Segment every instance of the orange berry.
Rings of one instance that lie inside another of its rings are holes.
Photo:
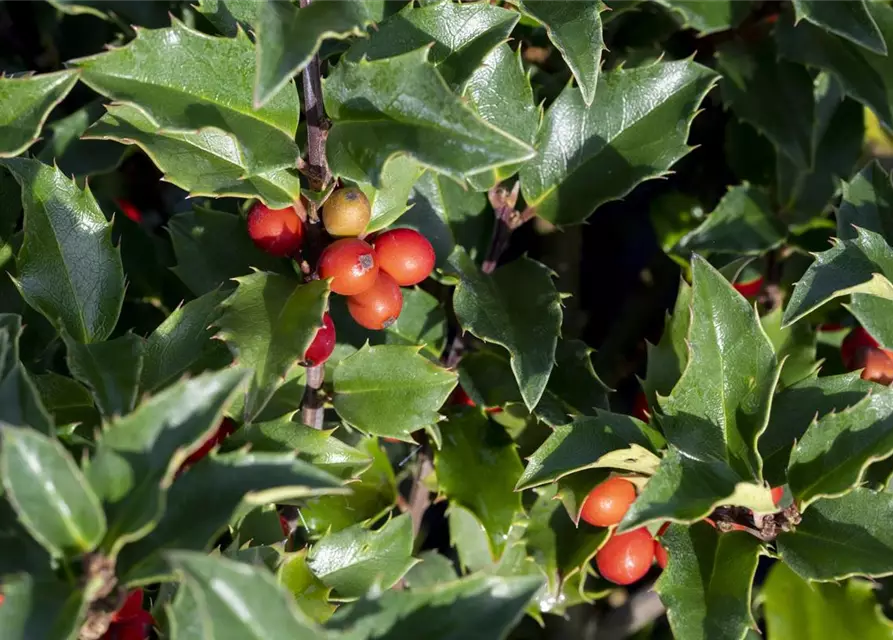
[[[250,210],[247,221],[249,235],[257,246],[264,251],[279,257],[286,257],[294,254],[301,248],[303,241],[303,223],[295,207],[304,207],[299,203],[292,207],[281,209],[271,209],[262,203],[258,201]]]
[[[603,527],[614,526],[620,522],[636,498],[635,486],[627,480],[619,477],[612,477],[598,485],[589,493],[584,502],[581,513],[581,518],[591,525]]]
[[[771,488],[771,496],[773,503],[777,506],[783,498],[784,494],[784,488],[782,486]]]
[[[867,347],[854,356],[852,361],[855,368],[863,368],[861,378],[865,380],[876,382],[884,385],[889,385],[893,380],[893,352],[885,349]]]
[[[356,188],[342,188],[333,192],[325,202],[323,206],[322,217],[323,223],[328,233],[334,237],[355,237],[363,233],[371,217],[371,207],[366,195],[360,190]]]
[[[368,329],[379,330],[386,328],[395,322],[402,308],[403,300],[401,289],[393,279],[386,273],[380,272],[376,281],[372,287],[359,294],[348,297],[347,302],[348,309],[355,322]]]
[[[603,578],[620,585],[629,585],[639,580],[647,574],[655,556],[654,540],[646,528],[642,527],[626,533],[612,536],[602,548],[596,553],[596,564],[599,572]]]
[[[379,265],[375,250],[367,243],[354,237],[336,241],[324,249],[320,257],[318,268],[319,276],[323,279],[332,278],[331,287],[332,291],[339,294],[349,296],[360,294],[372,287],[375,283],[379,272]]]
[[[432,246],[428,240],[418,232],[412,229],[401,228],[385,232],[377,236],[372,242],[378,255],[380,268],[391,276],[400,286],[410,286],[420,283],[428,277],[434,268],[435,260],[435,254]]]

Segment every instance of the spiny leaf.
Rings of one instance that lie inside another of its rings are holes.
[[[647,364],[646,375],[642,385],[651,406],[657,406],[657,395],[668,396],[686,368],[689,360],[688,339],[692,318],[691,301],[692,289],[685,281],[681,280],[674,308],[671,314],[666,315],[663,334],[657,345],[647,344]]]
[[[207,18],[210,23],[221,33],[226,36],[235,37],[240,31],[249,31],[257,22],[257,17],[261,4],[256,0],[198,0],[196,10]]]
[[[396,156],[387,163],[382,171],[380,188],[375,187],[368,183],[358,183],[358,187],[362,190],[369,200],[371,209],[371,217],[365,231],[368,234],[385,228],[393,224],[410,208],[407,204],[412,188],[424,172],[424,167],[408,156]]]
[[[837,236],[842,239],[855,239],[858,235],[855,227],[859,227],[882,235],[888,242],[893,239],[893,223],[890,218],[890,213],[893,209],[893,185],[890,174],[876,160],[867,165],[855,176],[843,185],[843,198],[837,213]]]
[[[865,0],[845,1],[793,0],[797,21],[804,19],[825,30],[842,37],[879,55],[884,55],[888,53],[886,44],[871,13],[867,9]]]
[[[66,360],[71,374],[91,389],[97,405],[102,415],[109,418],[129,413],[136,404],[145,347],[145,340],[139,336],[129,333],[113,340],[88,344],[79,344],[63,332],[66,348]]]
[[[61,102],[77,81],[77,73],[71,70],[23,77],[0,77],[0,158],[13,157],[22,153],[37,140],[42,128],[52,109]]]
[[[749,13],[751,7],[748,3],[735,0],[658,0],[659,3],[679,14],[684,25],[695,29],[702,35],[728,30],[738,26]]]
[[[87,604],[84,591],[65,583],[54,577],[39,577],[26,573],[20,573],[13,576],[5,576],[3,588],[3,605],[0,609],[0,627],[3,631],[3,640],[28,640],[40,638],[67,640],[75,640],[80,629],[81,619]]]

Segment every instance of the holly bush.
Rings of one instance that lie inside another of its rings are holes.
[[[252,0],[144,1],[52,0],[0,3],[0,635],[5,640],[449,639],[678,638],[685,640],[893,638],[893,369],[893,5],[874,0],[514,0],[504,1]]]

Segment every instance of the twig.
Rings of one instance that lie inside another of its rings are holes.
[[[305,169],[312,190],[319,192],[323,191],[330,181],[331,177],[325,154],[326,139],[328,127],[322,100],[321,77],[321,67],[318,55],[314,55],[302,74],[304,94],[304,108],[308,139],[308,159]],[[322,429],[324,420],[324,411],[321,390],[324,379],[324,364],[307,368],[306,384],[302,405],[302,421],[307,425],[316,429]],[[317,202],[310,201],[306,228],[304,257],[311,265],[315,265],[322,248],[322,231],[319,219]],[[313,0],[300,0],[300,7],[307,7]],[[312,278],[312,269],[304,277]]]

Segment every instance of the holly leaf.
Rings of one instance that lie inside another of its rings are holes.
[[[823,497],[836,497],[842,495],[861,483],[866,469],[872,462],[884,459],[893,454],[893,390],[882,388],[875,390],[853,406],[838,413],[830,413],[812,423],[792,450],[787,472],[788,485],[801,510],[817,499]]]
[[[598,468],[612,468],[647,474],[653,473],[660,461],[655,454],[664,444],[662,436],[657,431],[633,417],[599,410],[596,417],[577,416],[570,424],[556,427],[543,444],[529,457],[527,466],[515,489],[521,490],[549,483],[583,470]]]
[[[435,452],[434,461],[440,492],[454,505],[465,507],[480,520],[488,536],[492,558],[499,558],[504,548],[508,532],[516,515],[522,511],[521,494],[514,491],[522,472],[522,464],[513,442],[501,426],[488,420],[480,410],[470,409],[452,413],[443,431],[444,440],[441,449]]]
[[[297,93],[292,89],[278,92],[263,108],[253,109],[254,47],[244,32],[238,32],[234,38],[220,38],[205,35],[172,18],[172,26],[164,29],[140,29],[135,39],[127,45],[68,63],[81,71],[80,79],[97,92],[119,102],[136,104],[164,131],[195,131],[212,126],[230,134],[249,172],[253,174],[294,166],[299,153],[295,140],[299,107]]]
[[[430,588],[446,582],[451,582],[458,579],[454,565],[450,559],[434,550],[419,553],[419,562],[404,576],[404,582],[408,588],[414,590],[422,588]]]
[[[368,234],[383,229],[393,224],[410,208],[407,203],[413,187],[424,172],[424,167],[408,156],[397,156],[385,165],[381,175],[381,187],[377,188],[368,183],[358,182],[358,186],[368,198],[371,209],[371,218],[364,231]]]
[[[842,187],[843,195],[841,203],[836,215],[837,223],[837,236],[842,239],[856,239],[859,235],[854,227],[859,227],[881,235],[889,242],[893,237],[893,223],[889,218],[889,212],[893,210],[893,186],[890,175],[876,160],[865,166],[862,170]]]
[[[689,360],[688,339],[692,318],[691,302],[692,298],[692,289],[685,281],[681,279],[673,312],[665,317],[664,331],[657,345],[647,344],[647,362],[646,375],[642,385],[651,406],[657,406],[657,396],[668,396],[686,368]]]
[[[864,0],[846,1],[794,0],[796,21],[805,20],[829,32],[846,39],[879,55],[887,56],[887,47],[882,35]]]
[[[21,154],[37,141],[43,126],[52,110],[69,92],[77,81],[77,74],[70,70],[53,73],[33,75],[22,77],[0,77],[0,147],[0,158],[8,158]]]
[[[292,595],[296,604],[305,614],[318,623],[323,623],[330,618],[336,607],[328,601],[331,590],[322,583],[311,571],[306,562],[307,549],[305,548],[297,552],[286,555],[277,570],[277,577],[279,581]]]
[[[471,572],[491,569],[495,566],[498,559],[491,547],[490,537],[482,522],[472,511],[454,503],[449,506],[447,513],[451,544],[456,550],[460,566]]]
[[[419,353],[420,347],[390,345],[372,346],[366,345],[356,353],[344,359],[336,366],[333,377],[334,393],[333,405],[339,417],[365,433],[411,441],[410,433],[440,420],[437,410],[441,407],[456,384],[456,374],[430,361]]]
[[[437,68],[444,80],[453,88],[462,86],[489,52],[508,38],[519,18],[517,12],[486,3],[454,3],[448,0],[439,0],[417,8],[411,3],[379,25],[369,38],[354,42],[346,54],[346,59],[355,62],[365,58],[375,61],[399,56],[429,45],[431,50],[428,58]]]
[[[750,3],[736,0],[658,0],[658,2],[680,16],[683,25],[697,30],[700,35],[705,35],[734,28],[738,26],[749,13],[751,9]]]
[[[599,0],[569,1],[536,0],[522,0],[520,5],[523,11],[534,18],[544,26],[550,40],[559,52],[571,71],[580,89],[585,105],[590,106],[595,98],[597,82],[601,65],[601,55],[605,48],[602,33],[602,23],[600,15],[606,8]]]
[[[49,436],[55,433],[53,421],[43,404],[41,397],[30,375],[20,361],[19,344],[22,333],[22,317],[15,314],[0,314],[0,422],[15,426],[28,426]]]
[[[417,561],[412,556],[413,531],[410,517],[407,513],[391,520],[378,530],[372,531],[357,525],[327,536],[311,547],[307,557],[307,563],[313,573],[327,586],[334,589],[336,598],[359,598],[376,586],[389,590]]]
[[[816,333],[805,323],[801,323],[786,327],[782,327],[782,307],[777,307],[760,318],[761,325],[772,343],[776,353],[776,357],[784,362],[779,383],[779,389],[783,389],[816,373],[822,363],[816,361],[817,347]]]
[[[678,250],[686,252],[711,252],[750,255],[761,255],[782,244],[785,237],[785,230],[778,220],[772,206],[768,193],[763,189],[745,182],[728,190],[717,206],[698,227],[683,237],[678,244]]]
[[[256,108],[261,108],[291,81],[292,77],[304,69],[325,39],[332,38],[343,39],[353,36],[362,36],[366,25],[373,22],[365,3],[359,0],[343,0],[338,3],[322,2],[298,8],[290,3],[273,0],[258,2],[256,21],[257,61],[254,88],[254,104]]]
[[[47,164],[54,164],[66,175],[84,176],[106,173],[117,168],[131,149],[110,141],[84,140],[82,135],[107,112],[102,98],[97,98],[79,109],[64,117],[49,123],[46,128],[48,135],[35,158]]]
[[[486,342],[493,343],[505,348],[510,353],[512,369],[525,404],[532,411],[543,395],[553,368],[562,316],[559,294],[552,279],[554,274],[542,264],[524,257],[499,268],[491,274],[482,274],[463,249],[456,249],[450,258],[449,266],[461,278],[453,297],[454,309],[461,328]]]
[[[675,637],[708,640],[737,640],[743,637],[749,629],[755,629],[756,625],[751,608],[751,588],[762,548],[760,541],[750,534],[742,532],[720,533],[705,523],[697,523],[689,527],[673,525],[662,535],[661,542],[667,550],[669,562],[655,587],[667,609],[670,626]]]
[[[768,426],[759,441],[759,452],[764,461],[764,477],[773,487],[786,483],[786,470],[794,443],[800,440],[812,422],[834,412],[839,412],[858,403],[875,387],[872,383],[860,379],[859,372],[806,379],[779,392],[773,400],[773,405]]]
[[[189,131],[166,130],[154,121],[145,110],[133,103],[108,105],[106,114],[88,130],[84,138],[88,140],[105,140],[138,146],[147,153],[164,175],[165,180],[187,191],[193,196],[258,198],[273,208],[289,207],[300,198],[301,186],[297,171],[292,167],[281,167],[259,171],[248,164],[247,156],[243,154],[236,135],[219,127],[206,125]]]
[[[879,577],[893,574],[893,534],[888,524],[893,514],[893,494],[858,488],[839,498],[817,500],[803,513],[802,520],[794,531],[781,533],[777,539],[778,553],[787,565],[803,578],[812,581],[836,581],[855,576]]]
[[[150,392],[156,391],[166,386],[187,372],[195,372],[195,366],[220,352],[219,343],[211,340],[213,333],[211,326],[220,315],[219,306],[228,294],[218,289],[209,292],[175,309],[148,337],[145,344],[143,369],[141,379],[141,389]]]
[[[784,325],[790,325],[835,298],[855,293],[866,294],[893,300],[893,286],[889,279],[893,274],[893,250],[881,235],[865,229],[855,228],[856,237],[848,240],[832,239],[832,248],[816,255],[814,261],[797,283],[784,314]]]
[[[250,274],[253,268],[267,272],[287,273],[283,261],[260,250],[249,237],[244,220],[239,216],[196,206],[193,211],[175,214],[167,224],[178,265],[171,269],[196,296],[204,295],[220,287],[227,288],[233,287],[232,279]]]
[[[89,189],[82,190],[57,169],[29,159],[12,159],[2,162],[22,187],[22,204],[25,211],[24,240],[16,260],[18,276],[14,281],[25,301],[43,315],[58,329],[63,329],[80,342],[102,341],[111,334],[120,313],[124,295],[124,274],[119,250],[111,243],[111,228]]]
[[[475,575],[464,579],[407,591],[389,591],[377,596],[372,596],[340,608],[329,622],[328,627],[342,633],[343,640],[368,640],[379,637],[397,638],[412,637],[422,629],[431,640],[456,640],[473,637],[504,638],[520,620],[529,602],[542,585],[542,579],[536,576],[509,577],[485,575]]]
[[[520,172],[523,194],[528,206],[534,207],[537,215],[556,225],[580,224],[604,202],[622,198],[641,182],[664,175],[670,167],[690,150],[686,143],[689,127],[703,98],[717,77],[713,72],[689,60],[659,63],[627,69],[620,68],[600,75],[597,90],[598,99],[588,108],[580,91],[568,86],[550,106],[537,136],[537,157],[523,166]]]
[[[37,577],[28,573],[21,573],[11,576],[4,576],[3,593],[4,597],[3,606],[0,610],[0,626],[3,630],[4,640],[30,640],[34,638],[57,638],[61,640],[72,640],[80,630],[84,610],[87,604],[84,591],[59,580],[55,577]]]
[[[812,128],[815,112],[812,80],[808,71],[801,65],[778,59],[772,39],[764,39],[757,45],[740,42],[729,42],[720,47],[717,59],[718,68],[723,74],[720,87],[724,103],[739,117],[752,125],[769,140],[799,168],[808,169],[813,165],[813,150]],[[778,109],[781,104],[792,105],[792,110]]]
[[[140,405],[130,414],[113,422],[97,439],[95,453],[87,470],[87,476],[93,488],[102,500],[109,525],[103,544],[103,549],[117,551],[122,545],[143,537],[154,528],[164,509],[164,493],[178,467],[216,431],[225,408],[245,379],[245,370],[231,368],[182,381],[166,389]]]
[[[196,10],[207,18],[210,23],[223,35],[234,38],[240,30],[248,32],[257,22],[257,18],[260,7],[260,3],[256,0],[198,0]]]
[[[251,421],[264,407],[290,371],[297,366],[321,326],[329,295],[328,281],[320,280],[301,285],[292,278],[264,272],[258,272],[237,278],[238,286],[234,293],[221,304],[222,313],[215,323],[220,329],[216,337],[224,341],[230,348],[238,363],[250,367],[254,373],[248,389],[243,411],[245,421]]]
[[[102,539],[106,531],[106,521],[99,501],[71,456],[58,441],[32,429],[1,425],[2,447],[0,451],[0,476],[6,495],[17,514],[19,521],[40,544],[55,556],[72,556],[92,551]]]
[[[390,158],[403,153],[429,168],[457,179],[491,168],[523,161],[533,156],[534,152],[528,145],[504,133],[482,120],[459,97],[452,93],[428,58],[430,49],[426,47],[399,56],[372,61],[362,60],[356,63],[343,59],[328,78],[324,86],[325,109],[334,124],[328,135],[327,146],[332,172],[356,181],[367,182],[377,187],[381,184],[382,169]],[[420,112],[416,106],[424,103],[427,107]],[[465,7],[478,7],[490,5],[454,5]],[[391,81],[396,77],[401,78],[397,86]]]
[[[846,93],[874,111],[880,121],[888,127],[893,126],[893,59],[886,55],[882,55],[806,21],[801,21],[795,26],[788,20],[781,20],[777,32],[779,51],[783,56],[796,62],[828,71],[842,84]],[[864,7],[876,25],[887,49],[893,41],[893,8],[881,3],[865,3]]]
[[[33,382],[41,402],[56,424],[62,425],[76,423],[99,424],[98,417],[90,391],[83,385],[71,378],[50,372],[34,375]],[[37,428],[48,435],[53,432],[49,427],[45,430]],[[2,413],[0,413],[0,421],[4,420]]]
[[[167,493],[165,510],[157,525],[146,537],[124,547],[117,562],[117,570],[127,583],[156,581],[166,570],[162,555],[168,549],[203,551],[215,541],[240,509],[316,495],[347,492],[338,479],[295,457],[294,453],[241,452],[206,457],[198,462],[174,482]],[[211,494],[215,500],[207,500]]]
[[[130,332],[113,340],[88,344],[80,344],[63,332],[66,348],[66,362],[72,375],[90,388],[100,413],[107,418],[126,414],[133,410],[136,403],[145,347],[144,339]]]
[[[810,637],[833,638],[852,640],[884,640],[890,637],[890,621],[883,615],[875,594],[876,586],[868,581],[849,580],[841,584],[811,582],[801,578],[786,565],[780,562],[772,566],[760,591],[760,598],[768,637],[796,637],[807,632]]]

